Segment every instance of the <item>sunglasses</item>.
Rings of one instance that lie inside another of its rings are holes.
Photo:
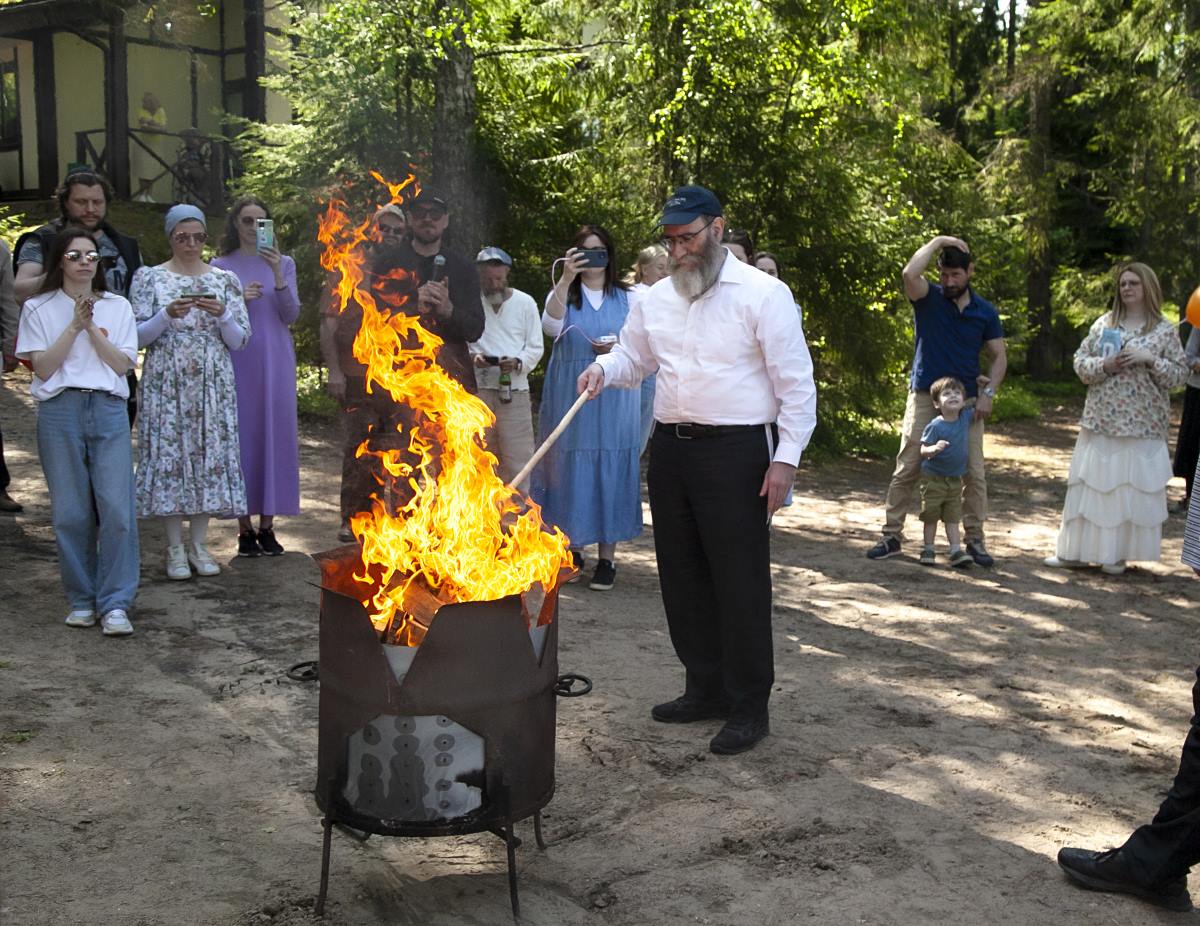
[[[381,235],[390,236],[402,236],[405,230],[404,226],[394,225],[379,224],[379,230]]]
[[[415,206],[410,208],[410,214],[416,219],[430,218],[439,219],[447,214],[447,209],[436,206],[427,207]]]
[[[252,226],[260,218],[264,218],[266,217],[244,216],[240,216],[238,220],[239,223],[244,226]]]
[[[96,264],[100,259],[100,254],[94,250],[84,252],[76,249],[65,251],[64,258],[71,263],[78,263],[82,261],[88,265]]]
[[[195,233],[180,233],[173,235],[171,240],[178,244],[184,244],[193,243],[199,245],[206,243],[208,237],[206,232],[197,232]]]

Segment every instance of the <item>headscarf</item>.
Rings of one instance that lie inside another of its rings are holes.
[[[207,229],[206,218],[201,210],[194,205],[181,203],[171,207],[165,215],[165,233],[169,239],[174,229],[180,222],[191,220],[198,221]]]

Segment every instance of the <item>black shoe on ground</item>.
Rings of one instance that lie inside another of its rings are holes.
[[[258,542],[258,536],[254,530],[248,530],[239,532],[238,539],[238,557],[258,557],[262,555],[263,551]]]
[[[579,581],[581,576],[585,561],[582,553],[577,550],[571,550],[572,563],[576,572],[567,580],[567,584]]]
[[[666,723],[689,723],[701,720],[727,717],[729,712],[729,703],[721,700],[707,700],[685,694],[671,701],[656,705],[651,710],[651,716],[656,721]]]
[[[11,498],[8,494],[6,490],[0,490],[0,512],[7,513],[19,513],[23,511],[23,506]]]
[[[354,542],[355,536],[348,522],[344,522],[338,531],[337,538],[340,542],[347,543]]]
[[[900,542],[895,537],[887,537],[882,539],[866,552],[867,558],[874,560],[885,559],[899,553],[901,548]]]
[[[1136,882],[1130,877],[1118,848],[1102,852],[1064,846],[1058,853],[1058,864],[1073,881],[1088,889],[1107,892],[1126,893],[1165,909],[1177,912],[1187,912],[1194,909],[1184,877],[1162,885],[1151,887]]]
[[[265,555],[272,556],[278,556],[284,553],[284,549],[278,541],[275,536],[272,528],[263,528],[258,531],[257,536],[258,544]]]
[[[983,541],[981,540],[968,540],[965,545],[966,551],[971,557],[975,564],[985,567],[990,567],[994,565],[995,560],[987,551]]]
[[[710,752],[720,755],[734,755],[748,751],[769,734],[769,716],[765,713],[753,718],[731,718],[710,742]]]
[[[611,560],[599,559],[591,581],[588,586],[592,590],[606,591],[612,589],[615,582],[616,566]]]

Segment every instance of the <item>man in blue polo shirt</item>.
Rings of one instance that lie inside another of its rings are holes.
[[[990,566],[995,562],[985,548],[983,525],[988,510],[983,452],[983,427],[1007,368],[1006,349],[999,314],[993,305],[979,297],[969,285],[975,266],[967,244],[959,238],[938,235],[915,252],[902,271],[905,293],[914,306],[915,349],[908,397],[896,467],[887,492],[885,522],[880,540],[866,553],[869,559],[883,559],[900,552],[904,522],[920,477],[922,431],[937,413],[928,391],[933,382],[947,375],[959,379],[967,389],[968,403],[976,408],[969,434],[967,470],[963,482],[963,523],[967,551],[980,566]],[[924,275],[932,256],[939,251],[939,284],[929,284]],[[985,388],[979,390],[980,354],[986,351],[991,359]]]

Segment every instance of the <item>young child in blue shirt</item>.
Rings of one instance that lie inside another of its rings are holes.
[[[962,478],[966,471],[968,456],[968,433],[973,417],[974,408],[964,408],[966,393],[963,383],[954,377],[944,377],[931,384],[930,393],[934,406],[940,413],[924,429],[921,440],[922,472],[920,486],[921,508],[919,516],[924,526],[924,546],[919,561],[923,566],[937,563],[934,545],[939,521],[945,524],[945,530],[950,549],[949,564],[955,567],[969,566],[973,561],[971,556],[961,548],[960,522],[962,518]]]

